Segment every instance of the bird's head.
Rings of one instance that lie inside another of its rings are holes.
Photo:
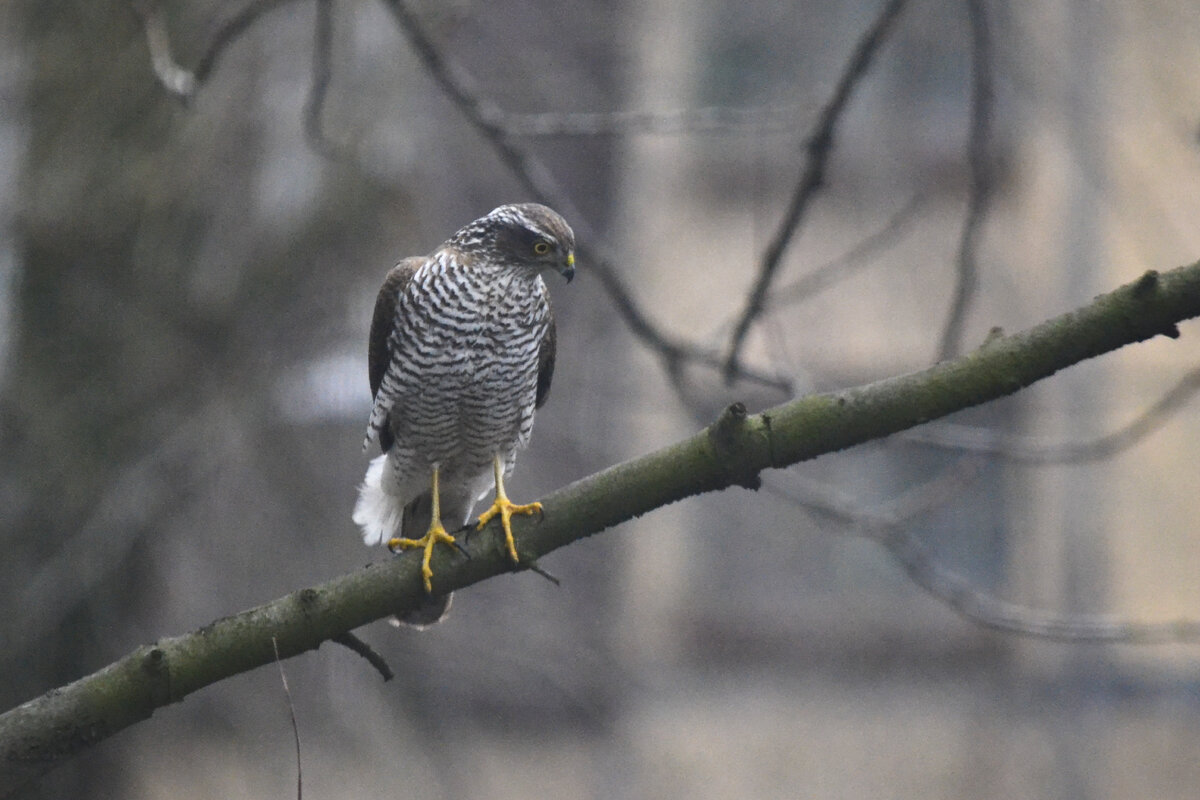
[[[485,248],[502,263],[537,274],[547,270],[554,270],[570,281],[575,275],[575,242],[573,230],[558,213],[540,203],[503,205],[465,227],[452,238],[451,242],[468,249]]]

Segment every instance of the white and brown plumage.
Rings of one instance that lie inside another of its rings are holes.
[[[386,543],[392,548],[422,548],[425,589],[432,593],[430,558],[436,542],[454,543],[442,520],[454,528],[467,524],[473,507],[494,484],[497,500],[480,518],[479,528],[496,515],[501,516],[509,558],[518,561],[509,520],[512,513],[534,513],[541,505],[518,506],[507,500],[503,478],[512,472],[517,452],[529,443],[535,411],[547,398],[555,360],[555,324],[542,271],[555,270],[570,280],[574,273],[574,234],[557,212],[538,204],[504,205],[461,229],[429,256],[405,259],[389,272],[377,298],[369,340],[369,376],[374,402],[363,447],[378,439],[383,454],[371,461],[353,516],[368,544]],[[448,607],[449,595],[434,599],[403,621],[423,624],[438,620]]]

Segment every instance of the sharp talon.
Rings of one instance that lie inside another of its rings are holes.
[[[422,567],[421,571],[426,593],[432,594],[432,577],[433,573],[430,563],[434,546],[439,542],[459,547],[453,536],[449,535],[440,524],[434,523],[422,538],[417,540],[402,538],[395,538],[389,541],[387,546],[394,554],[397,550],[418,549],[423,549]]]
[[[460,554],[464,556],[467,560],[471,560],[471,556],[464,546],[455,539],[452,543],[454,547],[458,550]]]
[[[493,517],[499,515],[505,538],[505,548],[512,562],[520,567],[521,561],[516,549],[511,526],[511,515],[516,514],[531,515],[535,513],[542,514],[542,504],[537,502],[522,505],[514,504],[508,498],[503,484],[504,464],[498,454],[493,461],[496,495],[492,506],[478,517],[477,531],[483,529]]]
[[[477,529],[483,529],[496,515],[500,517],[501,523],[505,536],[505,548],[513,564],[521,565],[521,561],[516,549],[511,527],[511,515],[516,514],[531,515],[542,512],[542,505],[537,502],[524,505],[518,505],[511,502],[505,496],[499,495],[491,507],[479,517]]]

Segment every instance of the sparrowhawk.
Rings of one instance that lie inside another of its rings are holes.
[[[422,571],[426,593],[432,593],[430,558],[437,542],[454,543],[442,520],[455,528],[468,523],[473,506],[494,486],[495,502],[478,520],[480,529],[494,516],[500,516],[510,560],[520,563],[511,532],[510,515],[539,512],[541,504],[517,505],[508,500],[503,479],[512,472],[517,452],[529,443],[535,412],[546,400],[555,362],[555,322],[542,272],[553,269],[570,281],[574,274],[574,234],[562,217],[546,206],[530,203],[503,205],[463,228],[428,256],[404,259],[388,273],[376,301],[368,345],[369,379],[374,400],[363,449],[377,439],[383,454],[371,460],[353,515],[367,544],[423,549]],[[434,597],[402,620],[419,626],[439,620],[449,606],[449,595]]]

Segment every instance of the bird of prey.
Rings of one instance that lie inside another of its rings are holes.
[[[368,545],[386,543],[390,549],[423,549],[422,573],[426,592],[432,595],[431,555],[437,543],[455,544],[449,531],[467,524],[475,504],[494,486],[496,500],[478,519],[478,529],[499,515],[510,560],[520,563],[511,532],[510,515],[538,513],[541,504],[517,505],[508,500],[503,483],[514,467],[517,452],[529,444],[535,412],[546,400],[555,364],[555,322],[542,272],[557,271],[569,281],[574,277],[574,233],[560,215],[544,205],[528,203],[503,205],[462,228],[428,256],[404,259],[388,273],[375,303],[368,348],[369,380],[374,399],[363,449],[377,439],[382,451],[369,465],[353,515]],[[449,606],[449,594],[428,598],[422,606],[400,619],[419,626],[439,621]]]

